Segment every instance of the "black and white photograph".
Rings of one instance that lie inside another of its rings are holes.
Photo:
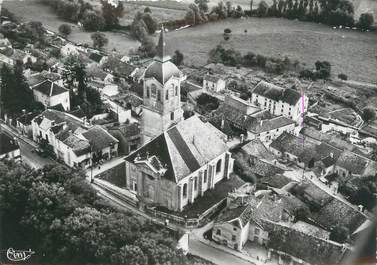
[[[377,0],[0,0],[0,265],[377,265],[377,47]]]

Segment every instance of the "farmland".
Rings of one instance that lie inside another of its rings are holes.
[[[346,73],[351,79],[377,82],[375,71],[377,67],[377,44],[377,34],[370,32],[366,33],[352,30],[345,30],[333,29],[327,26],[313,23],[274,18],[249,18],[245,19],[230,19],[213,23],[209,23],[183,30],[171,32],[167,34],[168,43],[175,44],[168,47],[171,53],[178,47],[185,56],[185,64],[198,66],[206,64],[208,57],[208,52],[218,44],[222,44],[227,48],[233,48],[243,53],[250,51],[269,56],[287,56],[293,60],[297,59],[309,67],[313,67],[315,60],[328,60],[332,65],[333,74]],[[230,28],[232,31],[230,40],[224,42],[223,33],[224,28]]]
[[[56,32],[58,32],[58,28],[62,23],[66,23],[72,25],[72,32],[68,38],[71,41],[78,43],[86,43],[91,44],[92,42],[91,37],[90,39],[91,32],[85,32],[75,24],[67,22],[58,17],[49,7],[41,4],[36,0],[29,0],[25,1],[11,0],[5,0],[3,3],[3,7],[6,8],[15,14],[24,21],[38,21],[42,22],[45,27],[49,30]],[[110,51],[114,49],[118,51],[123,53],[127,53],[131,49],[137,48],[139,46],[139,42],[124,34],[115,33],[111,32],[105,32],[106,35],[109,40],[107,48]]]

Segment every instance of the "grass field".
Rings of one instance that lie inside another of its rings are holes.
[[[168,47],[171,53],[178,48],[185,56],[185,64],[201,65],[206,64],[208,57],[208,52],[218,44],[223,43],[226,47],[235,49],[245,53],[249,51],[270,56],[282,56],[286,55],[292,59],[296,59],[310,67],[318,60],[329,60],[333,67],[333,74],[346,73],[351,79],[377,82],[376,70],[377,66],[377,34],[372,32],[366,33],[349,30],[335,30],[325,25],[274,18],[250,18],[246,19],[232,19],[198,26],[179,31],[167,33]],[[223,34],[224,28],[230,28],[232,31],[230,41],[224,41]],[[247,33],[243,32],[247,28]]]
[[[68,39],[74,42],[81,43],[87,43],[91,44],[92,42],[90,37],[92,33],[90,32],[86,32],[81,29],[75,24],[64,21],[57,16],[49,7],[41,4],[36,0],[29,0],[25,1],[15,0],[5,0],[3,3],[3,7],[8,9],[19,17],[24,21],[38,21],[42,22],[45,27],[49,30],[56,32],[58,32],[58,28],[62,23],[66,23],[72,25],[72,32],[69,36]],[[109,40],[109,44],[106,48],[110,51],[114,49],[122,53],[127,54],[130,49],[136,48],[140,45],[139,42],[123,34],[107,32],[105,34]]]

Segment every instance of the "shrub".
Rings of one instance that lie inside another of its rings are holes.
[[[348,80],[348,76],[345,74],[342,73],[338,75],[338,78],[342,80]]]
[[[367,30],[373,25],[374,21],[373,14],[368,13],[364,13],[360,15],[359,20],[357,24],[358,27],[362,29]]]
[[[66,37],[67,36],[70,34],[71,34],[71,26],[67,24],[63,24],[61,25],[60,25],[58,29],[60,34],[61,34]]]
[[[224,30],[224,34],[230,34],[232,32],[231,29],[227,28],[225,29]]]

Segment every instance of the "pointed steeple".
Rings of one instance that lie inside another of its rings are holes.
[[[164,34],[165,36],[165,30],[162,24],[158,43],[156,49],[156,53],[155,60],[157,60],[161,62],[163,62],[167,61],[171,59],[171,57],[167,55],[166,50],[166,44]]]

